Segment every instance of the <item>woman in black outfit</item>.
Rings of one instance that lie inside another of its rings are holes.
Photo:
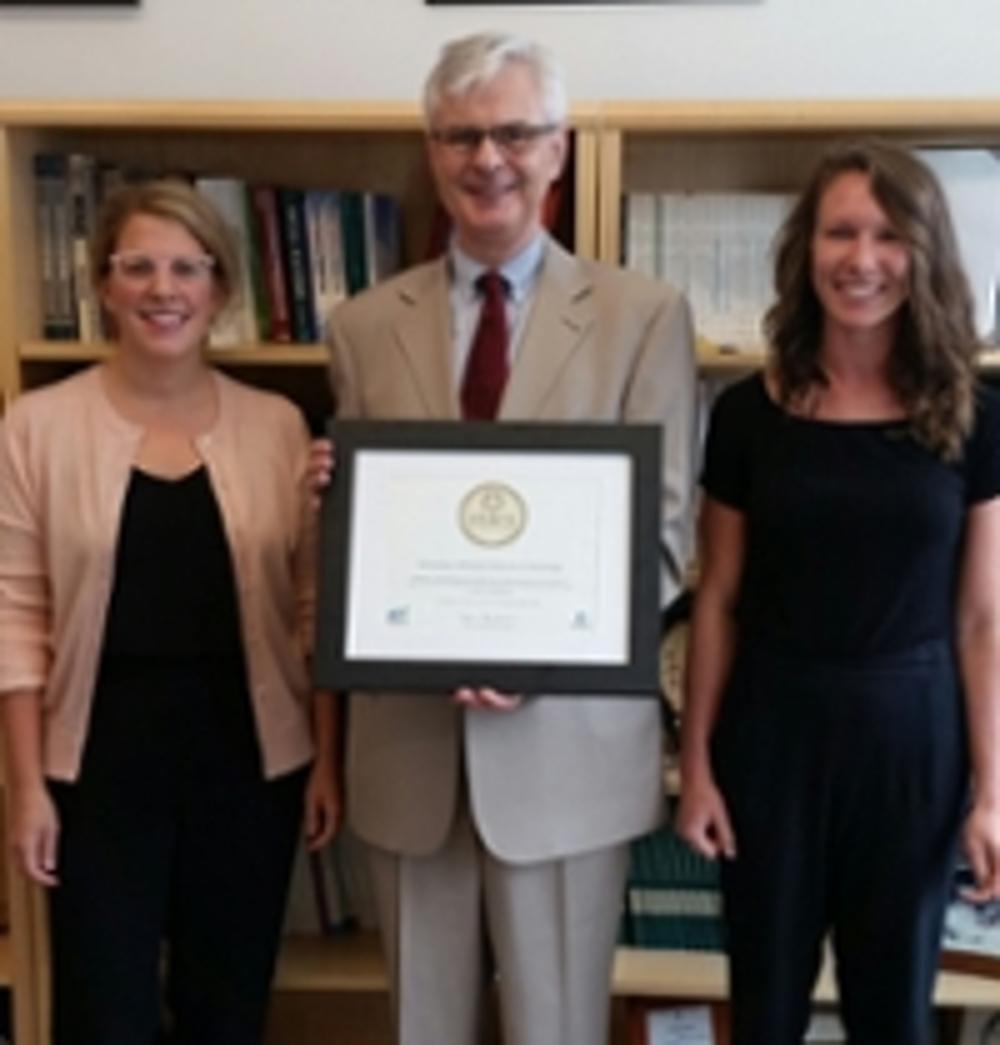
[[[831,930],[844,1020],[852,1045],[923,1045],[927,1039],[943,912],[959,834],[975,874],[977,899],[1000,896],[1000,401],[975,380],[972,308],[944,199],[931,173],[915,157],[895,147],[861,142],[827,154],[780,234],[776,262],[777,299],[765,321],[771,352],[768,368],[723,392],[712,414],[703,479],[702,571],[693,617],[678,830],[697,852],[723,858],[723,890],[729,939],[734,1045],[798,1045],[804,1035],[824,937]]]

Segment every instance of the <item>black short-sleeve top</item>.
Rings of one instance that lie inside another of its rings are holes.
[[[972,505],[1000,495],[1000,395],[989,387],[978,388],[975,424],[958,461],[945,463],[910,437],[905,421],[865,422],[825,421],[792,416],[772,400],[760,373],[726,388],[711,412],[702,485],[709,496],[747,516],[747,548],[737,612],[743,636],[797,655],[828,657],[863,656],[900,651],[927,641],[952,638],[955,596],[966,516]]]

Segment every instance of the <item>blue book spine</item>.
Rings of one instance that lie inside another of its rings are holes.
[[[279,210],[281,217],[283,259],[288,279],[293,340],[308,344],[317,340],[308,239],[305,214],[304,193],[300,189],[279,188],[278,193]]]
[[[37,240],[39,248],[39,271],[42,312],[42,333],[47,340],[74,340],[79,336],[73,287],[73,273],[68,156],[57,153],[39,153],[32,158],[35,189]]]

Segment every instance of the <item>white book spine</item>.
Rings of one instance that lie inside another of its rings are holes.
[[[239,286],[235,288],[232,301],[215,322],[210,338],[210,344],[216,348],[232,348],[255,343],[259,340],[252,291],[250,258],[251,242],[247,220],[246,197],[247,187],[241,179],[222,177],[204,177],[196,180],[196,187],[199,193],[212,203],[227,225],[237,249]]]

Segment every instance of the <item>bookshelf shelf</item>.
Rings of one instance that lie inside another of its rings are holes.
[[[716,953],[620,948],[616,952],[613,973],[613,991],[618,996],[689,999],[720,1001],[726,998],[727,978],[724,956]],[[942,971],[938,977],[934,998],[936,1006],[944,1008],[996,1008],[1000,1003],[1000,984],[995,979]],[[837,1000],[831,958],[827,954],[814,996],[817,1001],[828,1002]]]
[[[739,101],[698,100],[674,102],[647,100],[607,102],[599,107],[602,125],[622,131],[654,134],[677,133],[698,136],[751,134],[757,136],[772,136],[794,131],[813,136],[855,135],[862,133],[913,133],[921,137],[931,134],[944,141],[995,144],[1000,123],[1000,99],[903,98],[897,99],[770,100],[762,99]]]
[[[159,100],[128,101],[27,99],[16,101],[0,101],[0,126],[34,129],[39,127],[113,129],[250,130],[282,134],[300,131],[359,131],[365,133],[404,130],[419,133],[422,128],[421,109],[416,103],[389,100],[285,101],[243,99]],[[594,127],[601,121],[606,106],[594,102],[573,104],[569,120],[574,127]]]
[[[760,348],[735,348],[716,344],[704,338],[699,338],[696,347],[699,372],[707,376],[736,376],[762,367],[765,359],[764,350]],[[981,353],[979,359],[979,370],[986,375],[1000,375],[1000,348],[988,348]]]
[[[209,356],[213,362],[223,365],[238,365],[284,367],[323,367],[328,359],[326,347],[318,344],[262,344],[250,346],[211,350]],[[71,363],[86,363],[99,361],[108,357],[112,350],[110,345],[55,341],[32,341],[21,344],[18,355],[22,362]]]
[[[379,941],[376,932],[351,932],[340,935],[325,937],[303,936],[286,936],[280,953],[273,987],[278,991],[315,992],[337,991],[350,992],[377,992],[387,990],[388,982]]]
[[[388,989],[385,968],[377,935],[371,931],[321,938],[295,936],[284,940],[275,981],[275,990],[304,992],[311,991],[377,992]],[[643,949],[618,947],[612,973],[612,991],[615,996],[720,1001],[726,998],[727,978],[724,955],[716,953]],[[994,979],[943,971],[938,978],[934,1001],[938,1006],[953,1008],[988,1008],[1000,1005],[1000,985]],[[827,955],[815,993],[816,1001],[836,1001],[831,959]]]

